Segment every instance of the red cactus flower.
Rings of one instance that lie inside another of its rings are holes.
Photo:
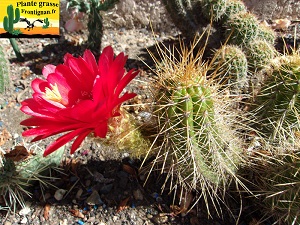
[[[105,138],[108,131],[108,123],[110,118],[120,115],[119,111],[122,103],[127,100],[132,98],[137,94],[125,92],[122,96],[121,93],[126,86],[139,72],[133,69],[126,73],[124,68],[127,58],[122,52],[115,59],[112,47],[108,46],[103,51],[97,63],[93,54],[88,50],[85,51],[83,57],[76,58],[67,53],[64,57],[64,63],[57,66],[51,65],[45,66],[42,72],[46,80],[38,79],[33,80],[31,85],[34,92],[31,98],[27,99],[22,102],[21,111],[33,117],[21,121],[21,125],[32,127],[21,134],[24,136],[36,136],[32,141],[40,140],[56,134],[65,133],[46,148],[44,156],[48,155],[75,138],[71,148],[71,155],[76,150],[88,134],[93,133],[97,137]]]

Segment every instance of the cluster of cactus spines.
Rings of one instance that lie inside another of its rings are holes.
[[[4,92],[7,87],[9,83],[9,77],[10,71],[8,61],[5,54],[3,47],[0,44],[0,93]]]
[[[44,29],[48,28],[50,24],[49,19],[47,18],[45,18],[43,22],[44,22],[44,25],[41,27]]]
[[[14,10],[13,5],[8,5],[7,8],[7,16],[4,16],[3,21],[3,29],[12,34],[14,29],[14,24],[19,22],[20,16],[20,12],[19,8],[16,8],[14,12]]]
[[[230,104],[229,99],[223,98],[217,84],[213,83],[213,79],[207,78],[207,73],[210,69],[210,64],[202,61],[204,50],[199,51],[197,55],[193,54],[193,49],[198,43],[194,43],[191,49],[183,45],[181,50],[169,50],[159,46],[160,55],[162,63],[152,55],[157,67],[158,80],[155,84],[158,93],[154,93],[156,106],[154,113],[158,120],[158,137],[156,140],[156,160],[153,162],[162,164],[162,171],[167,171],[169,177],[176,177],[178,182],[170,186],[172,190],[179,186],[184,187],[187,191],[194,190],[200,191],[205,201],[213,201],[216,208],[219,203],[218,192],[227,188],[229,183],[233,180],[237,181],[236,171],[242,161],[240,154],[242,149],[240,146],[232,121],[234,121],[235,115],[230,113],[227,108]],[[179,52],[180,58],[176,60],[175,52]],[[207,209],[209,210],[209,206],[207,203]]]
[[[32,185],[37,181],[41,183],[41,185],[51,185],[48,175],[49,169],[54,168],[60,165],[65,148],[61,147],[50,157],[43,157],[42,153],[41,151],[37,151],[34,156],[30,156],[27,159],[19,161],[14,161],[14,159],[3,157],[3,164],[0,168],[0,195],[3,196],[6,205],[0,207],[8,207],[8,210],[12,210],[15,211],[18,206],[25,207],[24,195],[31,196],[31,192],[27,188]]]
[[[299,171],[300,165],[300,152],[294,150],[279,154],[274,158],[268,159],[266,163],[257,169],[258,175],[256,175],[258,196],[259,203],[266,215],[267,216],[272,215],[276,221],[276,224],[281,224],[296,225],[300,223],[300,201],[299,197],[300,193],[300,175]]]
[[[290,56],[283,56],[279,62],[280,66],[272,70],[272,74],[262,87],[262,89],[254,102],[255,106],[254,112],[256,116],[256,120],[258,121],[258,129],[269,138],[272,140],[279,140],[284,141],[292,139],[295,132],[300,130],[299,112],[300,106],[300,56],[297,52]]]
[[[248,62],[245,54],[240,47],[233,45],[225,45],[218,49],[215,53],[214,70],[217,70],[217,76],[216,78],[218,83],[219,83],[223,86],[230,86],[230,89],[237,94],[240,93],[247,92],[248,85]]]
[[[99,54],[101,46],[101,41],[103,33],[103,19],[100,13],[100,11],[106,11],[113,7],[119,0],[105,0],[101,1],[97,0],[93,0],[89,1],[85,0],[68,0],[68,7],[71,8],[76,8],[80,11],[78,12],[83,12],[88,14],[88,23],[87,25],[89,33],[88,38],[88,47],[95,53]]]

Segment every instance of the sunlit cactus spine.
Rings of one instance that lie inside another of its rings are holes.
[[[230,86],[231,91],[237,94],[240,94],[247,91],[248,85],[248,62],[245,53],[238,46],[232,45],[225,45],[218,49],[215,53],[215,58],[214,65],[213,69],[216,70],[217,76],[216,78],[218,83],[219,83],[223,86]]]
[[[100,52],[101,45],[101,41],[103,34],[103,19],[101,15],[100,11],[106,11],[112,8],[119,0],[93,0],[89,1],[85,0],[68,0],[68,7],[71,8],[76,8],[81,12],[88,14],[88,23],[87,25],[89,33],[88,38],[88,47],[96,54]]]
[[[51,157],[43,157],[41,150],[34,153],[34,154],[23,160],[17,161],[15,157],[8,158],[5,154],[2,156],[3,165],[0,165],[0,195],[4,197],[5,205],[1,206],[3,208],[7,207],[7,209],[11,211],[15,211],[19,206],[23,208],[25,207],[25,196],[31,196],[30,190],[28,188],[38,181],[42,185],[50,185],[50,179],[56,179],[48,176],[49,169],[59,166],[61,162],[65,147],[61,147],[61,148],[52,154],[51,153]]]
[[[254,108],[253,112],[255,116],[256,124],[257,129],[266,137],[274,141],[293,141],[295,132],[299,132],[300,128],[299,114],[300,104],[300,54],[295,52],[292,56],[283,56],[274,64],[273,69],[270,70],[268,79],[263,86],[254,103]]]
[[[190,49],[182,45],[181,51],[176,49],[171,50],[164,47],[158,47],[161,59],[157,59],[152,55],[156,63],[156,71],[158,78],[154,85],[158,93],[154,93],[156,106],[154,112],[158,120],[158,134],[152,150],[156,153],[155,163],[161,163],[162,172],[166,172],[169,178],[176,178],[171,184],[171,190],[176,190],[179,186],[188,191],[194,190],[199,191],[207,204],[207,208],[209,212],[209,201],[213,201],[217,209],[222,195],[218,195],[220,190],[226,189],[232,180],[238,180],[235,173],[242,161],[240,142],[235,132],[235,126],[233,123],[235,115],[227,110],[230,100],[225,94],[219,91],[219,87],[214,83],[213,79],[208,79],[207,73],[210,69],[210,64],[202,61],[204,49],[200,50],[197,55],[193,55],[193,48],[198,44],[195,42]],[[175,54],[178,50],[180,59],[176,59]]]
[[[296,150],[285,153],[281,153],[274,158],[268,159],[265,164],[259,166],[258,172],[255,176],[255,183],[258,189],[259,203],[260,206],[267,216],[272,215],[276,221],[274,224],[291,225],[296,225],[300,224],[300,175],[299,171],[300,165],[300,152]]]
[[[4,92],[7,87],[9,83],[9,75],[10,73],[9,64],[4,51],[3,47],[0,44],[0,93]]]

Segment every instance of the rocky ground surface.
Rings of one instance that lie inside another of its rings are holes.
[[[42,225],[53,224],[65,225],[76,224],[97,224],[101,225],[120,224],[144,225],[157,224],[226,225],[236,224],[247,225],[259,224],[264,225],[271,224],[272,219],[262,222],[258,222],[261,215],[258,208],[245,200],[240,212],[240,202],[231,199],[227,200],[232,212],[227,212],[225,208],[220,218],[212,211],[213,219],[209,218],[203,202],[199,202],[195,208],[185,215],[178,214],[175,206],[179,207],[179,203],[172,200],[173,195],[166,192],[160,193],[164,177],[154,173],[145,185],[145,179],[143,174],[138,173],[141,161],[132,159],[128,153],[120,153],[108,146],[104,146],[87,140],[84,145],[71,157],[66,150],[61,172],[53,171],[52,178],[51,182],[56,188],[49,186],[42,189],[38,184],[31,189],[32,197],[26,199],[26,207],[13,213],[1,212],[0,217],[0,224],[8,225],[25,224]],[[4,48],[10,63],[10,83],[5,93],[0,95],[0,132],[3,143],[1,147],[5,152],[17,145],[34,146],[26,139],[21,136],[23,129],[18,123],[27,117],[19,110],[21,101],[30,97],[32,93],[30,86],[31,81],[37,77],[42,77],[41,72],[44,65],[62,63],[64,54],[68,52],[77,56],[82,54],[85,49],[86,31],[69,34],[65,33],[58,39],[21,39],[17,40],[22,53],[25,58],[25,62],[18,62],[8,40],[2,38],[0,42]],[[150,29],[142,28],[138,29],[112,28],[107,28],[102,39],[102,46],[112,45],[116,53],[124,52],[130,56],[126,68],[139,68],[142,72],[132,83],[129,88],[138,93],[138,97],[128,104],[140,103],[149,99],[148,84],[155,76],[151,69],[153,64],[148,55],[146,48],[154,49],[155,42],[173,43],[177,41],[178,31],[174,28],[167,32],[156,32],[152,33]],[[132,107],[128,106],[129,111],[135,115],[137,120],[142,119],[146,107],[136,106]],[[67,190],[60,201],[55,196],[57,189]],[[50,141],[44,141],[36,144],[42,150]],[[286,39],[291,39],[293,33],[285,33]]]

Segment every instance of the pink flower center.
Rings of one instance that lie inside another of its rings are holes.
[[[46,99],[54,101],[60,103],[62,102],[62,97],[58,89],[57,84],[50,84],[51,88],[51,89],[47,87],[45,88],[45,92],[44,96]]]

